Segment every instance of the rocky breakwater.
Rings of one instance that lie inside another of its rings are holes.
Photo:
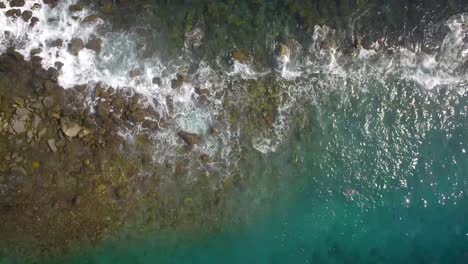
[[[85,85],[64,89],[57,84],[57,77],[60,71],[55,68],[43,69],[40,63],[26,61],[22,55],[13,49],[0,56],[0,223],[0,256],[11,255],[59,255],[84,246],[92,246],[107,238],[116,237],[126,225],[138,226],[142,230],[150,230],[171,226],[197,225],[197,218],[210,218],[210,207],[220,209],[219,192],[210,189],[208,180],[188,185],[178,179],[189,171],[186,159],[173,164],[155,164],[153,160],[155,151],[159,147],[149,138],[166,125],[166,120],[152,107],[145,103],[144,97],[129,89],[116,89],[99,84],[92,87]],[[179,131],[181,154],[190,152],[192,145],[198,143],[199,135]],[[162,185],[174,191],[161,193]],[[131,130],[132,137],[121,136]],[[206,155],[199,163],[208,162]],[[202,196],[198,191],[206,187]],[[194,199],[197,192],[199,200]]]

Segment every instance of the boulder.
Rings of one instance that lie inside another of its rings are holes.
[[[32,56],[36,55],[42,52],[42,48],[34,48],[36,49],[31,49],[30,54]]]
[[[69,6],[69,11],[73,13],[76,12],[84,11],[82,10],[84,9],[83,5],[79,4],[74,4]]]
[[[159,77],[155,77],[152,79],[152,83],[154,84],[158,84],[156,85],[161,86],[162,82],[162,79]]]
[[[4,3],[2,2],[0,2],[0,9],[5,9],[6,7]]]
[[[35,17],[32,17],[30,21],[32,21],[30,23],[30,27],[34,27],[39,21],[39,18]]]
[[[232,59],[233,59],[241,63],[247,63],[251,60],[251,56],[249,52],[245,49],[241,49],[234,51],[232,54]]]
[[[70,53],[76,56],[78,55],[80,51],[84,48],[84,43],[82,39],[78,38],[73,38],[75,39],[72,39],[68,46]]]
[[[102,48],[102,40],[99,38],[93,38],[86,43],[85,47],[88,49],[95,51],[96,53],[100,53]]]
[[[179,131],[177,135],[188,145],[191,146],[198,144],[200,140],[200,136],[197,134],[184,131]]]
[[[6,17],[13,17],[17,16],[17,13],[18,9],[10,9],[5,12]],[[21,12],[19,9],[20,13],[21,15]]]
[[[109,102],[105,101],[100,101],[97,106],[97,110],[98,114],[100,117],[105,118],[109,116],[110,112],[110,107]]]
[[[13,129],[15,133],[20,134],[26,132],[26,124],[24,120],[22,120],[18,119],[20,120],[15,120],[12,126],[12,130]]]
[[[31,19],[33,14],[32,15],[32,11],[28,10],[27,10],[23,12],[21,16],[22,16],[22,19],[26,22],[27,22]]]
[[[56,151],[57,153],[57,148],[55,143],[55,139],[51,139],[47,140],[47,143],[50,150],[55,153]]]
[[[25,0],[13,0],[11,1],[10,2],[10,6],[13,7],[21,7],[25,5]]]
[[[63,45],[63,40],[61,39],[57,39],[55,40],[50,43],[50,47],[62,47]]]
[[[92,24],[97,23],[102,19],[97,15],[90,15],[86,17],[85,17],[82,22],[84,24]]]
[[[76,123],[71,121],[62,119],[61,122],[61,129],[62,131],[67,137],[72,138],[77,137],[80,132],[83,128],[83,127]]]
[[[58,61],[54,63],[55,68],[60,71],[64,65],[62,62]]]
[[[41,4],[37,3],[34,3],[31,9],[33,10],[37,10],[41,8]]]
[[[56,68],[52,67],[49,67],[47,71],[48,73],[48,78],[51,80],[55,82],[58,82],[59,72]]]

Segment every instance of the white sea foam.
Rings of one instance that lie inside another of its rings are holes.
[[[100,82],[119,89],[131,88],[147,97],[146,103],[156,106],[162,115],[175,118],[166,130],[160,132],[156,139],[164,141],[171,152],[165,151],[167,156],[176,155],[177,138],[174,131],[185,130],[206,135],[210,127],[223,114],[223,91],[226,87],[226,79],[232,78],[255,79],[274,72],[257,72],[251,64],[234,61],[231,70],[227,72],[214,71],[206,62],[199,62],[198,69],[189,83],[185,83],[178,89],[171,89],[171,80],[175,78],[179,67],[185,64],[183,59],[169,64],[164,64],[157,57],[141,58],[138,51],[141,40],[132,32],[107,32],[104,20],[96,24],[83,25],[82,19],[93,13],[87,9],[76,14],[77,18],[73,18],[68,7],[78,1],[61,1],[57,7],[50,8],[39,0],[29,0],[21,10],[30,10],[35,3],[42,4],[42,8],[33,10],[33,16],[39,18],[38,24],[32,28],[20,18],[7,18],[2,10],[0,14],[0,52],[4,52],[11,43],[28,59],[31,50],[39,47],[44,50],[39,54],[43,59],[42,63],[45,68],[52,67],[58,60],[64,64],[60,73],[59,82],[63,87],[68,88],[78,84],[93,84]],[[278,65],[276,73],[281,81],[285,81],[282,87],[280,105],[272,130],[257,136],[252,143],[255,148],[264,153],[274,151],[284,139],[292,123],[294,112],[301,108],[301,102],[314,100],[314,94],[319,89],[346,89],[350,87],[358,87],[370,77],[397,74],[416,83],[421,87],[429,90],[444,86],[459,87],[460,92],[465,92],[468,81],[465,70],[468,59],[468,44],[466,40],[468,28],[468,15],[460,14],[449,19],[446,24],[449,30],[437,54],[425,54],[418,48],[421,44],[416,44],[414,50],[395,47],[392,55],[388,54],[381,48],[386,45],[385,40],[378,41],[368,50],[362,48],[356,51],[353,56],[343,54],[338,47],[323,45],[333,37],[335,32],[327,27],[316,26],[311,37],[311,46],[304,48],[297,44],[291,44],[288,52],[277,57]],[[209,153],[217,153],[227,160],[233,151],[231,147],[237,143],[242,129],[226,122],[221,126],[230,127],[216,139],[208,136],[200,148]],[[67,46],[73,38],[82,38],[85,43],[94,36],[103,39],[103,51],[99,54],[84,48],[77,57],[69,53]],[[198,29],[187,34],[187,47],[191,45],[199,46],[205,34]],[[209,90],[210,103],[201,107],[198,101],[199,95],[195,93],[195,87],[201,87]],[[65,42],[62,48],[50,47],[50,41],[61,39]],[[175,111],[171,113],[166,101],[167,96],[173,97]],[[129,77],[129,71],[141,68],[142,74],[136,78]],[[152,82],[153,77],[161,77],[162,83],[158,85]],[[240,94],[232,93],[228,96],[237,96]]]

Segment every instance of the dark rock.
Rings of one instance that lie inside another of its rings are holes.
[[[6,7],[4,3],[2,2],[0,2],[0,9],[5,9]]]
[[[59,72],[56,68],[53,67],[49,67],[48,72],[47,70],[48,74],[48,78],[53,81],[56,82],[58,82]]]
[[[134,69],[130,71],[129,74],[130,77],[133,78],[137,77],[142,75],[143,73],[141,69]]]
[[[40,80],[36,79],[33,79],[32,82],[32,87],[33,91],[37,94],[41,94],[43,93],[45,89]]]
[[[59,39],[55,40],[50,43],[50,47],[62,47],[63,45],[63,41],[62,39]]]
[[[56,82],[49,80],[45,80],[43,83],[43,85],[46,91],[50,93],[53,93],[58,87]]]
[[[28,10],[27,10],[23,12],[21,16],[22,16],[22,19],[26,22],[28,22],[32,17],[32,11]]]
[[[110,107],[109,102],[106,101],[102,101],[98,103],[97,108],[98,115],[103,118],[107,118],[109,116],[110,112]]]
[[[41,4],[37,3],[35,3],[32,7],[31,9],[33,10],[37,10],[41,8]]]
[[[79,4],[72,4],[74,5],[70,5],[69,10],[71,12],[78,12],[83,11],[84,8],[83,5]]]
[[[197,134],[184,131],[179,131],[177,135],[188,145],[190,146],[198,144],[200,140],[200,136]]]
[[[100,20],[102,19],[97,15],[90,15],[86,17],[85,17],[82,22],[84,24],[91,24],[96,23]]]
[[[31,58],[31,62],[34,63],[36,63],[40,65],[43,59],[42,57],[38,56],[32,56]]]
[[[159,127],[159,126],[158,122],[151,120],[144,120],[143,124],[142,122],[142,127],[148,129],[152,129],[152,130],[160,128]]]
[[[5,12],[6,17],[15,17],[17,13],[17,10],[19,9],[10,9]],[[20,12],[21,14],[21,11]]]
[[[25,1],[23,0],[14,0],[10,1],[10,6],[13,7],[21,7],[25,5]]]
[[[102,48],[102,40],[99,38],[94,38],[90,40],[89,40],[86,45],[85,47],[88,49],[95,51],[96,53],[100,53]]]
[[[84,43],[82,39],[78,38],[73,38],[75,39],[72,39],[68,46],[69,50],[73,55],[77,56],[79,53],[84,47]]]
[[[30,55],[33,56],[38,54],[42,52],[42,48],[35,48],[37,49],[33,49],[30,51]]]
[[[127,112],[126,115],[127,119],[131,122],[136,123],[136,122],[140,122],[144,121],[145,116],[145,112],[144,111],[140,109],[133,112]]]
[[[8,48],[7,51],[8,56],[14,59],[15,61],[20,62],[20,61],[24,61],[24,56],[20,53],[15,50],[13,49],[15,48]]]
[[[155,77],[152,79],[152,83],[154,84],[158,84],[156,85],[161,86],[162,82],[162,79],[159,77]]]
[[[55,68],[60,71],[64,65],[62,62],[58,61],[54,63]]]
[[[196,87],[195,90],[195,92],[199,95],[209,95],[209,89],[205,88]]]
[[[30,27],[34,27],[39,21],[39,18],[35,17],[33,17],[31,18]]]

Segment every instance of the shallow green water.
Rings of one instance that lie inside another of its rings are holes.
[[[117,245],[104,247],[94,253],[74,259],[74,263],[468,263],[468,201],[466,194],[468,183],[468,118],[468,96],[451,91],[426,91],[413,83],[393,78],[364,87],[347,89],[343,92],[324,92],[315,99],[316,103],[308,105],[307,125],[291,133],[290,139],[276,153],[264,156],[255,162],[253,167],[244,169],[259,175],[257,195],[268,199],[255,200],[255,195],[240,194],[240,206],[236,212],[246,223],[201,236],[186,236],[174,233],[158,238],[155,234],[140,242],[125,241]],[[263,203],[265,213],[258,217],[247,217],[248,208],[255,208],[257,202]]]

